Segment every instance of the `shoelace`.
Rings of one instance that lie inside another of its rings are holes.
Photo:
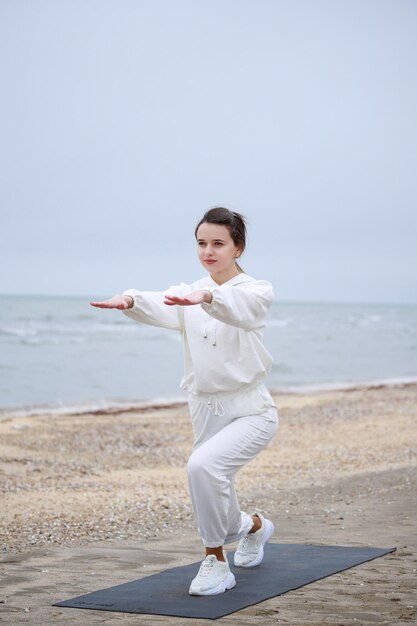
[[[215,557],[213,554],[202,561],[200,568],[198,575],[201,576],[208,576],[213,568],[215,563]]]
[[[250,549],[254,541],[254,533],[249,533],[251,534],[246,535],[243,540],[241,549],[244,551]]]
[[[208,406],[209,410],[213,410],[214,408],[214,415],[217,416],[221,416],[221,417],[225,415],[225,410],[223,406],[216,396],[212,395],[209,399],[207,403],[207,408]],[[214,400],[214,403],[211,401]]]

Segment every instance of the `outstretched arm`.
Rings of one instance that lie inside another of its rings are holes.
[[[133,307],[134,301],[132,296],[126,295],[116,295],[104,301],[91,301],[90,305],[98,308],[115,309],[123,310],[128,309]]]
[[[180,297],[185,290],[189,290],[181,284],[170,288],[164,292],[152,292],[140,291],[133,289],[129,289],[123,292],[122,296],[133,300],[133,306],[123,310],[123,314],[138,322],[160,327],[181,331],[183,326],[183,316],[181,310],[175,307],[169,307],[164,304],[164,298],[167,292],[177,293]]]
[[[117,309],[121,310],[128,316],[136,321],[156,326],[180,330],[182,326],[182,315],[179,310],[175,311],[175,305],[183,306],[194,305],[205,303],[210,304],[212,297],[210,290],[203,290],[197,291],[184,295],[173,296],[166,292],[142,292],[135,290],[128,290],[126,292],[103,301],[91,301],[90,305],[98,308],[109,309]],[[183,289],[181,285],[170,288],[180,294]]]
[[[273,294],[272,285],[267,281],[259,280],[239,285],[222,285],[213,289],[211,303],[202,302],[201,306],[211,316],[227,324],[241,328],[245,330],[255,330],[263,327],[265,323],[265,318],[268,310],[272,302]]]
[[[175,305],[186,306],[200,304],[208,314],[222,322],[247,330],[252,330],[263,327],[266,314],[272,301],[273,293],[271,284],[266,281],[257,281],[241,287],[239,286],[225,285],[214,288],[199,290],[183,296],[179,296],[164,294],[164,303],[171,306]]]
[[[206,290],[199,290],[186,295],[181,297],[172,295],[164,294],[164,304],[171,306],[174,305],[187,306],[200,304],[204,302],[208,304],[212,302],[212,295],[210,291]]]

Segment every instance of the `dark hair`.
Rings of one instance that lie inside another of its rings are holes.
[[[236,246],[240,248],[242,254],[246,246],[246,226],[245,217],[237,212],[233,212],[226,208],[222,207],[215,207],[207,210],[195,228],[195,236],[197,239],[197,232],[199,227],[204,223],[211,223],[225,226],[229,231],[232,239]],[[240,272],[244,271],[236,262],[236,265]]]

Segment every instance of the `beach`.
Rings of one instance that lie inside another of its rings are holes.
[[[54,602],[125,582],[165,569],[199,560],[203,554],[189,501],[186,466],[193,440],[187,405],[181,402],[126,410],[112,409],[78,414],[2,415],[0,423],[0,469],[2,504],[0,513],[2,592],[0,600],[0,622],[8,624],[76,625],[95,624],[204,624],[208,621],[52,607]],[[258,458],[239,473],[236,483],[243,510],[259,509],[277,524],[273,542],[306,543],[397,548],[396,552],[218,620],[222,625],[283,624],[299,625],[417,624],[416,556],[417,472],[417,384],[366,385],[340,390],[275,395],[281,423],[276,437]]]

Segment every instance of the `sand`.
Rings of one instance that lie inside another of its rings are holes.
[[[193,442],[186,405],[178,404],[125,412],[4,418],[0,423],[0,468],[1,490],[0,531],[2,588],[0,600],[0,622],[7,624],[62,625],[127,624],[203,625],[208,621],[57,608],[52,603],[200,559],[203,554],[189,502],[185,466]],[[276,395],[281,425],[273,443],[239,474],[237,484],[242,507],[251,512],[256,506],[278,525],[273,541],[384,547],[397,547],[397,552],[223,618],[217,621],[222,625],[283,624],[335,625],[362,624],[417,624],[417,522],[417,384],[404,384],[305,394]]]

